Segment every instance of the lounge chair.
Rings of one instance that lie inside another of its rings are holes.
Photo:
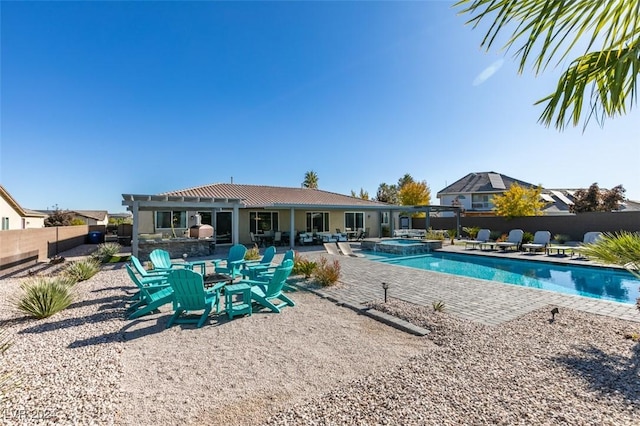
[[[335,255],[340,255],[340,253],[335,242],[331,243],[325,243],[323,244],[328,254]]]
[[[477,235],[475,240],[469,240],[465,241],[465,248],[466,250],[469,245],[472,249],[478,247],[483,243],[485,243],[489,241],[490,237],[490,230],[488,229],[480,229]]]
[[[283,287],[293,268],[293,260],[285,260],[282,265],[277,267],[273,275],[268,282],[249,280],[242,280],[239,282],[251,285],[251,296],[253,301],[262,306],[267,308],[276,313],[280,313],[282,308],[286,306],[295,306],[294,302],[282,293]],[[279,299],[280,303],[275,304]]]
[[[548,231],[536,231],[534,235],[533,243],[522,244],[521,248],[528,252],[535,251],[544,251],[549,244],[551,237],[551,233]]]
[[[571,255],[576,254],[580,258],[585,257],[581,253],[582,246],[586,244],[590,244],[594,242],[599,239],[602,235],[602,233],[593,231],[592,232],[588,232],[584,234],[583,238],[583,242],[578,246],[572,247],[571,251]]]
[[[232,279],[241,274],[241,269],[245,262],[244,257],[247,250],[245,246],[240,244],[235,244],[230,249],[224,267],[221,262],[225,262],[225,259],[217,259],[211,260],[215,268],[215,272],[229,275]]]
[[[486,243],[482,244],[481,246],[485,244],[491,244],[499,248],[504,251],[511,249],[518,250],[522,241],[524,231],[520,229],[514,229],[509,232],[508,237],[506,242]]]
[[[202,327],[212,310],[214,305],[219,313],[220,290],[224,285],[224,283],[219,283],[205,291],[202,274],[187,269],[170,271],[168,278],[175,298],[175,311],[165,327],[170,328],[174,323],[197,323],[198,328]],[[199,318],[193,318],[181,317],[184,313],[196,310],[204,310]]]
[[[163,277],[148,279],[142,279],[138,278],[129,265],[125,265],[127,272],[132,280],[139,290],[138,294],[139,300],[128,309],[134,312],[129,315],[128,319],[134,319],[157,310],[160,307],[174,301],[173,290],[167,280]]]
[[[150,260],[152,263],[155,271],[170,271],[176,267],[180,267],[192,269],[192,265],[186,262],[175,263],[171,261],[169,253],[167,251],[160,249],[154,249],[150,254]]]
[[[353,257],[366,257],[363,255],[358,253],[354,253],[349,243],[343,242],[338,242],[337,245],[342,254],[345,255]]]

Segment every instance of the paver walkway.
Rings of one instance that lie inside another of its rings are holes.
[[[310,259],[323,255],[331,258],[336,257],[340,260],[342,267],[341,285],[321,289],[318,293],[333,300],[357,306],[376,299],[382,299],[384,294],[382,286],[383,281],[389,284],[388,296],[428,307],[434,302],[443,301],[447,312],[456,316],[488,325],[495,325],[508,321],[545,306],[558,307],[561,313],[563,307],[640,322],[640,313],[634,305],[563,294],[549,291],[416,269],[345,256],[332,256],[319,251],[305,253]],[[532,260],[551,260],[546,255],[529,256],[515,253],[507,255]],[[574,259],[552,259],[565,263],[577,263]],[[481,255],[492,255],[486,252],[478,254]],[[452,251],[458,251],[457,247]]]

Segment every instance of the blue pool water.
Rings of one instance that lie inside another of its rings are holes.
[[[371,260],[432,271],[476,278],[582,296],[631,304],[635,304],[640,294],[640,281],[627,271],[607,268],[568,266],[544,262],[506,259],[486,256],[478,256],[439,252],[431,254],[414,256],[401,256],[378,253],[367,255]]]

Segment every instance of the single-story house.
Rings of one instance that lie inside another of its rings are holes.
[[[467,216],[495,216],[492,198],[505,192],[514,184],[527,188],[537,187],[536,185],[494,172],[475,172],[467,175],[441,190],[437,194],[441,206],[456,206],[461,207]],[[541,197],[546,204],[542,211],[545,215],[555,215],[570,214],[570,207],[574,204],[576,189],[542,189]],[[640,210],[640,203],[627,200],[620,206],[620,210]]]
[[[35,211],[23,208],[9,193],[1,184],[0,186],[0,230],[9,230],[33,228],[40,228],[44,227],[44,222],[46,215]]]
[[[231,243],[251,244],[250,233],[281,231],[292,233],[294,237],[301,232],[332,233],[350,228],[354,230],[359,228],[369,230],[369,236],[374,237],[381,235],[383,225],[389,227],[391,213],[396,206],[316,189],[223,183],[217,183],[150,196],[123,194],[123,204],[133,211],[134,223],[134,233],[143,234],[161,234],[166,237],[183,236],[198,222],[213,226],[218,244]]]

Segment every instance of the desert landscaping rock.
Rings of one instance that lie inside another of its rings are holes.
[[[1,363],[22,381],[3,403],[1,424],[94,424],[99,425],[252,424],[287,425],[388,424],[591,424],[636,425],[640,414],[639,343],[624,337],[640,330],[640,324],[563,308],[552,323],[548,307],[495,327],[464,321],[442,312],[392,299],[388,303],[372,302],[369,306],[431,331],[426,337],[412,336],[303,290],[291,294],[297,305],[278,314],[262,311],[231,321],[216,315],[201,330],[189,325],[165,328],[171,306],[135,321],[125,320],[126,292],[133,290],[122,267],[110,265],[91,279],[76,285],[76,302],[69,308],[45,320],[26,319],[7,302],[18,293],[20,278],[1,280],[0,295],[5,302],[0,319],[14,341]]]

